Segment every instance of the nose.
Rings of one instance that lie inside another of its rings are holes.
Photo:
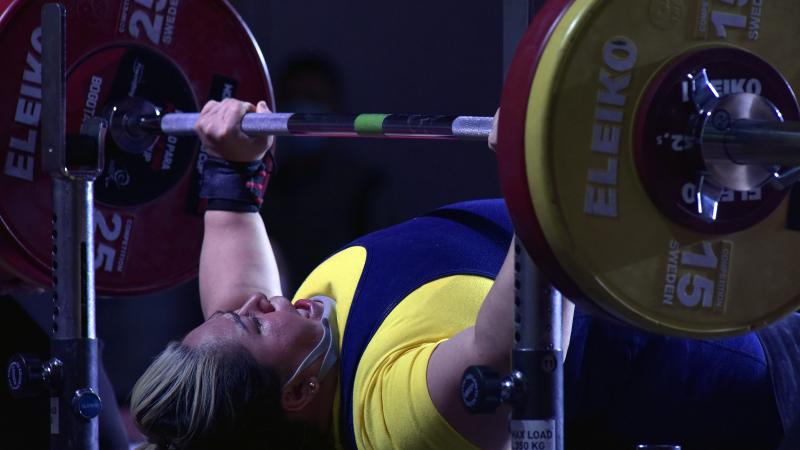
[[[269,301],[275,310],[282,311],[293,310],[294,308],[291,303],[286,297],[280,296],[274,296],[269,299]]]
[[[263,293],[256,293],[249,298],[239,310],[239,314],[268,313],[273,312],[275,308]]]

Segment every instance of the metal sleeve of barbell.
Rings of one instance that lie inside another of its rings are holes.
[[[250,113],[243,116],[242,129],[244,133],[254,136],[265,135],[288,136],[353,137],[393,138],[402,139],[441,139],[464,140],[487,140],[492,128],[493,117],[473,116],[455,116],[408,114],[369,114],[347,115],[325,114],[275,113]],[[192,135],[199,113],[175,113],[164,115],[161,121],[161,129],[165,134],[176,135]]]
[[[715,141],[724,144],[727,154],[734,163],[746,165],[767,165],[800,166],[800,122],[790,121],[782,122],[755,120],[737,120],[731,124],[730,128],[717,134],[709,135],[711,141]],[[704,139],[704,143],[710,140]]]

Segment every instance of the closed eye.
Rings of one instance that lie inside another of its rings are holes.
[[[249,316],[249,317],[253,322],[255,325],[256,329],[259,334],[261,334],[263,326],[261,321],[255,316]]]
[[[238,326],[247,332],[251,332],[245,324],[240,315],[234,311],[223,311],[219,310],[221,311],[217,311],[208,318],[207,321],[210,320],[219,315],[230,315],[233,319],[237,326]],[[261,329],[260,322],[252,316],[246,316],[253,319],[256,329],[257,333],[261,334]]]

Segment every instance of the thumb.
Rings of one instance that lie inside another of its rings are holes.
[[[256,108],[256,112],[260,113],[264,113],[271,112],[266,102],[262,100],[263,101],[259,101]]]

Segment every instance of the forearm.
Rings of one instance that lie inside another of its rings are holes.
[[[508,359],[514,343],[513,339],[515,326],[514,322],[515,274],[514,241],[508,252],[494,283],[479,311],[474,330],[474,344],[482,360],[489,364],[503,368],[508,365]],[[568,299],[562,298],[562,348],[565,357],[568,347],[574,311],[574,305]]]
[[[514,319],[515,277],[514,248],[512,244],[497,276],[480,309],[474,326],[439,344],[432,355],[427,368],[427,382],[432,401],[439,412],[455,430],[480,448],[506,448],[508,443],[507,420],[509,412],[507,408],[499,408],[493,415],[477,416],[469,414],[462,405],[459,393],[463,373],[468,367],[476,365],[489,366],[501,374],[509,374],[515,327]],[[562,321],[563,336],[569,336],[572,320],[572,305],[565,299]]]
[[[479,311],[473,331],[473,341],[472,345],[476,352],[477,359],[483,364],[487,364],[495,367],[500,370],[507,370],[510,361],[509,356],[513,345],[514,325],[514,245],[513,241],[499,272]]]
[[[204,218],[205,230],[201,252],[199,280],[202,309],[205,317],[219,310],[233,310],[238,308],[253,294],[262,293],[269,297],[281,294],[279,273],[272,249],[261,216],[256,213],[241,213],[222,211],[207,211]]]

